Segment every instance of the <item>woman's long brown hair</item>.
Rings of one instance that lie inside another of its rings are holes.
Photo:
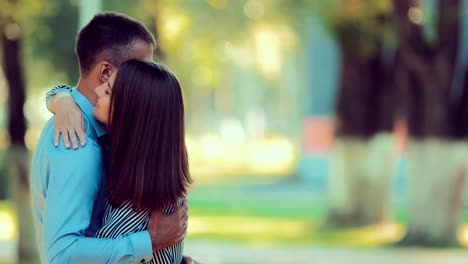
[[[109,203],[115,207],[121,206],[126,200],[131,200],[135,209],[159,209],[170,204],[176,204],[179,198],[186,196],[188,187],[192,182],[188,167],[188,159],[185,142],[184,119],[184,107],[181,89],[177,78],[163,66],[155,63],[137,60],[131,60],[121,64],[112,88],[109,132],[111,137],[110,160],[107,182]]]

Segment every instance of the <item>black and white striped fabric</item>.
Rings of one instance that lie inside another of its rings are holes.
[[[114,208],[107,202],[103,221],[104,225],[100,228],[96,234],[96,237],[101,238],[115,238],[121,235],[124,235],[145,230],[149,220],[150,212],[146,210],[134,211],[131,203],[132,202],[128,201],[118,208]],[[182,262],[183,254],[183,242],[179,243],[164,249],[153,252],[152,259],[145,259],[140,263],[155,264],[179,264]],[[170,214],[174,212],[174,206],[166,206],[163,211],[164,214]],[[179,206],[182,206],[183,200],[179,200]]]

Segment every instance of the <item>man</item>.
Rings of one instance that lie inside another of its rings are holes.
[[[124,15],[113,13],[103,13],[95,16],[78,34],[75,50],[80,64],[80,78],[76,89],[70,94],[83,113],[86,135],[81,135],[87,142],[85,146],[74,151],[68,150],[63,146],[54,147],[54,118],[48,121],[43,130],[35,150],[31,176],[31,191],[36,230],[42,263],[141,263],[152,256],[152,252],[179,242],[185,237],[187,225],[187,210],[186,205],[170,215],[165,215],[158,212],[153,213],[147,226],[148,230],[112,239],[98,239],[92,237],[102,221],[105,198],[105,158],[107,145],[104,140],[108,130],[94,119],[92,111],[97,99],[94,88],[107,81],[110,76],[124,61],[135,58],[152,60],[155,43],[153,37],[142,24]],[[186,263],[192,263],[190,258],[185,258]]]

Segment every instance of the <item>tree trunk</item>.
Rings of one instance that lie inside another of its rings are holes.
[[[19,232],[18,255],[20,260],[27,259],[37,259],[37,251],[35,243],[35,236],[32,219],[30,200],[28,169],[29,160],[28,155],[28,151],[25,146],[24,139],[26,128],[26,124],[23,109],[25,101],[25,84],[22,72],[21,51],[21,29],[17,23],[11,21],[5,24],[2,32],[10,31],[9,34],[2,34],[2,44],[4,61],[3,66],[8,85],[9,96],[8,129],[11,143],[8,152],[9,175],[11,195],[16,209],[17,218],[19,223]]]
[[[35,233],[32,215],[29,186],[28,165],[30,162],[28,150],[26,148],[17,146],[11,146],[9,149],[8,159],[9,165],[10,190],[16,213],[19,233],[17,253],[20,260],[36,260],[38,257],[37,253]]]
[[[390,207],[391,191],[391,182],[395,160],[395,155],[394,146],[391,133],[380,133],[368,140],[352,138],[337,138],[331,157],[330,173],[328,185],[329,203],[328,224],[334,226],[349,226],[375,224],[384,222],[388,216]]]
[[[457,244],[457,229],[460,222],[468,154],[468,146],[465,142],[455,141],[451,142],[437,139],[429,139],[425,140],[414,140],[410,142],[407,155],[408,163],[408,202],[410,215],[407,234],[401,244],[432,246],[452,246]]]
[[[338,39],[342,57],[340,83],[340,87],[336,107],[336,126],[337,134],[336,143],[332,151],[329,188],[330,208],[327,222],[331,225],[364,225],[384,222],[389,214],[390,204],[390,184],[395,160],[391,133],[394,125],[394,87],[391,78],[394,68],[393,56],[388,56],[391,51],[383,48],[383,39],[377,39],[367,40],[373,48],[369,50],[362,47],[360,36],[359,26],[353,25],[349,26],[345,25],[339,30]]]
[[[449,246],[457,243],[456,234],[459,220],[465,169],[463,155],[467,155],[463,141],[466,137],[457,122],[465,123],[468,117],[462,113],[465,109],[463,100],[453,100],[451,96],[456,58],[459,56],[460,4],[459,0],[438,0],[437,30],[438,38],[435,43],[429,43],[424,37],[422,26],[410,20],[408,14],[410,8],[418,8],[417,2],[394,0],[396,25],[399,37],[399,56],[400,64],[397,81],[404,97],[406,118],[408,122],[410,141],[408,151],[408,174],[409,218],[408,233],[401,243],[408,244],[435,246]]]

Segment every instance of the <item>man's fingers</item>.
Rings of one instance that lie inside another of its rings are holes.
[[[185,239],[187,232],[186,231],[182,233],[179,237],[176,242],[177,243],[181,242]]]
[[[184,262],[182,263],[189,264],[195,264],[194,260],[190,257],[185,257],[184,255]]]
[[[61,133],[59,129],[55,129],[54,132],[54,146],[57,147],[58,147],[59,143],[60,133]]]
[[[184,224],[188,222],[188,214],[185,214],[181,219],[182,223]]]
[[[184,217],[188,214],[187,209],[188,209],[185,203],[183,206],[179,207],[177,212],[179,216],[180,219]]]
[[[180,207],[179,208],[184,210],[187,211],[188,211],[188,201],[185,199],[184,199]]]
[[[183,238],[185,237],[188,229],[188,219],[186,218],[182,220],[179,231]]]

